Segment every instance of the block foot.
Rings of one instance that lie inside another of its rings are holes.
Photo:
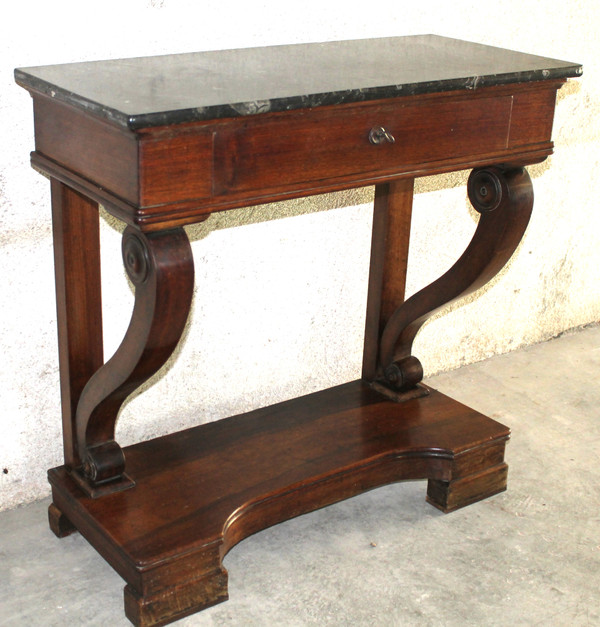
[[[173,585],[161,591],[141,596],[133,589],[131,585],[127,585],[124,590],[125,614],[130,621],[138,627],[156,627],[168,624],[189,615],[227,600],[228,596],[227,583],[228,577],[226,569],[221,568],[213,572],[180,585]]]
[[[62,512],[61,510],[52,503],[48,509],[48,515],[50,530],[59,538],[63,538],[77,531],[76,527],[71,522]]]
[[[508,466],[503,463],[475,474],[449,481],[429,479],[428,484],[427,501],[445,513],[451,512],[499,493],[506,490]]]

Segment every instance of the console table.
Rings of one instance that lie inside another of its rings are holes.
[[[49,510],[50,527],[58,537],[78,530],[125,580],[125,612],[134,625],[162,625],[227,599],[227,573],[221,563],[228,550],[243,538],[270,525],[388,483],[406,479],[428,479],[427,500],[446,513],[506,489],[504,453],[509,428],[422,384],[423,370],[411,347],[421,325],[438,309],[488,282],[511,256],[524,234],[533,205],[532,185],[524,166],[543,161],[552,151],[551,133],[556,92],[566,78],[581,75],[580,65],[434,36],[406,37],[196,53],[18,69],[15,80],[33,96],[36,141],[31,164],[51,178],[64,452],[64,465],[48,471],[54,500]],[[366,185],[376,186],[362,378],[330,389],[121,449],[115,438],[115,422],[124,400],[163,365],[180,339],[191,304],[194,278],[193,257],[183,226],[206,219],[212,212]],[[410,298],[404,296],[414,177],[469,168],[468,197],[481,216],[471,243],[449,271]],[[106,364],[103,358],[98,204],[126,223],[122,245],[124,266],[136,289],[132,320],[120,347]]]

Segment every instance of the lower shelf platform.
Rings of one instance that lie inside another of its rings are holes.
[[[227,599],[227,573],[221,564],[226,553],[242,539],[269,526],[382,485],[408,479],[428,479],[427,500],[446,513],[505,490],[507,467],[503,460],[508,428],[436,391],[397,404],[359,380],[292,400],[127,447],[125,451],[128,475],[136,482],[134,488],[93,499],[83,494],[65,466],[48,471],[54,494],[49,516],[52,530],[61,537],[77,529],[125,580],[125,612],[135,626],[163,625]]]

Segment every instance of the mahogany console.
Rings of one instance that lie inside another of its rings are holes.
[[[227,573],[221,563],[228,550],[245,537],[268,526],[384,484],[407,479],[428,479],[427,500],[447,513],[506,489],[507,467],[503,457],[510,429],[421,383],[424,371],[411,346],[420,326],[440,308],[485,284],[503,267],[521,241],[533,207],[533,190],[525,166],[543,161],[553,150],[551,135],[556,93],[566,79],[582,73],[579,65],[436,36],[413,36],[197,53],[17,69],[16,81],[33,95],[36,140],[31,164],[51,178],[65,465],[48,471],[53,495],[49,524],[58,537],[78,530],[125,580],[125,613],[136,626],[162,625],[227,599]],[[212,212],[360,186],[376,186],[362,378],[333,388],[124,448],[115,441],[115,423],[124,400],[163,365],[181,338],[192,300],[194,277],[193,255],[183,226],[204,220]],[[420,176],[471,168],[467,191],[472,205],[481,215],[472,241],[450,271],[408,299],[404,295],[414,179]],[[136,291],[132,319],[121,346],[106,364],[103,357],[98,204],[128,225],[123,234],[123,262]]]

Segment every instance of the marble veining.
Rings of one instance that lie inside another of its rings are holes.
[[[257,114],[461,89],[470,90],[492,85],[573,77],[582,74],[581,65],[433,35],[413,36],[318,43],[168,55],[23,68],[15,70],[16,81],[22,86],[68,103],[124,127],[134,130],[148,127]]]

